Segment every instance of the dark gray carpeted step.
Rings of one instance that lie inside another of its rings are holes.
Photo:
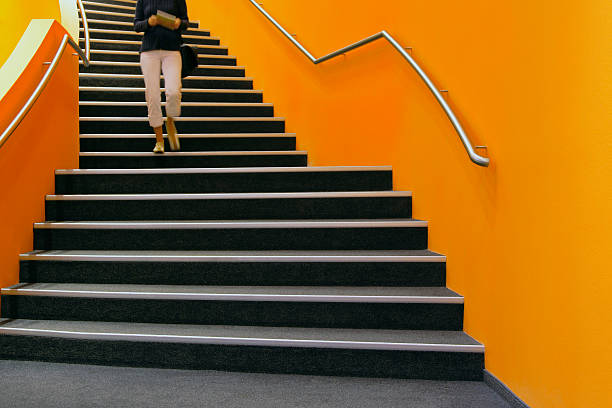
[[[98,39],[125,40],[130,41],[141,41],[143,34],[135,32],[132,28],[126,27],[121,30],[110,29],[97,29],[89,27],[90,40],[91,39],[99,38]],[[215,37],[196,35],[190,35],[184,34],[182,36],[184,41],[189,44],[216,45],[220,45],[220,38]],[[83,40],[85,36],[82,28],[80,28],[80,39]]]
[[[274,117],[274,108],[272,104],[218,103],[186,102],[181,104],[181,117]],[[83,101],[79,103],[79,113],[80,117],[100,117],[104,116],[123,117],[140,117],[147,116],[148,110],[145,102],[87,102]],[[165,102],[162,105],[162,112],[165,112]]]
[[[89,67],[85,67],[81,61],[79,68],[79,72],[84,73],[91,73],[112,74],[121,75],[125,74],[132,75],[138,75],[142,74],[141,68],[139,63],[98,62],[92,62]],[[201,65],[193,71],[192,76],[208,76],[231,77],[245,77],[245,68],[236,66],[206,65]]]
[[[87,19],[89,29],[100,29],[111,30],[126,31],[134,29],[133,19],[130,21],[119,21],[109,20],[94,18],[94,15],[90,16],[88,12]],[[186,35],[203,36],[210,36],[210,31],[197,28],[191,28],[191,27],[187,30],[182,33]],[[79,28],[83,28],[82,20],[79,16]]]
[[[180,134],[205,133],[281,133],[285,132],[285,125],[284,118],[262,117],[264,118],[254,117],[181,117],[176,119],[176,126]],[[151,127],[146,117],[136,118],[109,118],[105,117],[93,118],[80,117],[80,133],[136,133],[151,134]]]
[[[129,23],[133,25],[135,17],[135,9],[130,10],[120,9],[115,8],[111,10],[99,10],[104,7],[88,5],[85,8],[88,23],[92,20],[106,20],[114,22],[125,22]],[[199,24],[195,22],[189,22],[189,29],[198,28]]]
[[[140,39],[126,40],[121,40],[99,39],[92,38],[90,41],[90,46],[92,50],[121,51],[139,52],[141,45]],[[187,44],[198,49],[198,54],[221,55],[228,55],[228,49],[225,47],[214,45],[190,44],[189,41],[186,41]],[[81,48],[85,48],[85,40],[81,38],[80,41]]]
[[[127,194],[150,193],[192,193],[303,192],[330,191],[392,191],[392,172],[390,167],[307,167],[309,168],[233,169],[222,170],[206,169],[184,169],[170,170],[162,169],[140,170],[57,170],[55,180],[56,194]]]
[[[140,61],[140,56],[138,51],[123,51],[91,50],[91,61],[129,62],[136,63]],[[203,51],[198,53],[198,60],[200,64],[207,65],[229,65],[233,66],[237,65],[236,61],[236,57],[220,54],[219,53],[208,54]]]
[[[463,298],[450,290],[438,287],[293,287],[226,286],[128,285],[34,283],[14,289],[2,289],[2,317],[16,319],[64,320],[184,324],[304,327],[370,329],[429,330],[462,330]]]
[[[91,3],[92,2],[111,5],[117,5],[127,7],[134,7],[134,9],[136,5],[136,1],[122,0],[90,0],[92,1],[87,1],[87,2]],[[84,6],[86,3],[86,1],[84,1]]]
[[[212,89],[207,89],[185,88],[182,89],[182,102],[225,102],[248,103],[263,103],[263,93],[259,90]],[[145,88],[115,87],[91,87],[81,86],[79,89],[80,101],[109,101],[140,102],[145,100]],[[165,99],[164,89],[162,87],[162,101],[166,100]]]
[[[296,150],[296,138],[294,134],[280,134],[243,134],[225,135],[221,134],[181,135],[181,151],[235,151]],[[125,134],[107,135],[97,134],[87,135],[80,135],[80,151],[87,151],[110,152],[112,151],[135,152],[149,151],[155,143],[155,137],[151,135]],[[166,140],[166,150],[170,149]]]
[[[445,286],[446,257],[427,251],[268,251],[248,252],[226,251],[221,252],[183,251],[86,251],[67,250],[63,251],[38,251],[20,256],[20,282],[82,283],[172,285],[221,285],[240,286],[244,285],[279,286],[430,286]]]
[[[253,90],[253,82],[252,78],[224,77],[205,76],[201,77],[193,76],[182,78],[182,87],[187,88],[214,89],[232,89]],[[143,75],[124,75],[79,73],[79,84],[82,88],[83,86],[92,87],[136,87],[141,88],[145,87]],[[164,81],[162,76],[161,85],[164,88]]]
[[[215,220],[242,219],[246,220],[273,219],[374,219],[411,218],[411,193],[399,192],[350,192],[348,193],[289,193],[227,194],[155,195],[117,195],[47,196],[45,211],[47,221],[119,221],[158,220]]]
[[[0,325],[0,358],[36,360],[94,364],[257,372],[323,375],[412,378],[436,380],[461,380],[482,381],[484,365],[484,347],[462,332],[436,331],[385,331],[341,329],[305,329],[293,328],[162,325],[122,323],[17,320]]]
[[[71,249],[94,250],[397,250],[428,249],[428,230],[426,222],[410,220],[285,220],[257,221],[243,220],[241,221],[211,221],[89,222],[58,222],[36,223],[34,227],[34,250],[66,250]]]
[[[83,4],[86,11],[87,16],[89,17],[89,11],[99,11],[114,12],[131,14],[133,17],[135,14],[135,3],[123,4],[110,4],[97,1],[83,1]]]
[[[298,167],[307,165],[307,152],[173,152],[168,149],[165,154],[155,154],[151,152],[81,152],[79,159],[81,169],[112,169],[123,168],[127,169],[150,168],[222,168],[245,167]]]

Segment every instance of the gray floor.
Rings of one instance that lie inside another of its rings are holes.
[[[21,407],[59,407],[63,408],[74,407],[232,407],[264,408],[281,407],[319,407],[384,408],[389,407],[432,408],[510,408],[510,406],[482,382],[446,382],[301,376],[148,369],[58,364],[30,362],[0,361],[0,405],[4,408]]]

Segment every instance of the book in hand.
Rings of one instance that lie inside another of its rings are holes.
[[[173,15],[160,10],[158,10],[157,13],[157,18],[158,24],[170,30],[175,30],[175,22],[177,17]]]

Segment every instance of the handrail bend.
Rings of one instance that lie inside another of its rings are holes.
[[[31,96],[13,120],[0,136],[0,148],[3,146],[26,116],[33,106],[50,80],[57,67],[67,45],[70,45],[78,54],[83,61],[85,66],[89,66],[89,60],[81,48],[68,34],[64,34],[63,38],[57,51],[46,72]]]
[[[270,15],[261,5],[254,0],[248,0],[280,31],[309,59],[315,64],[318,64],[336,57],[345,53],[382,38],[388,40],[391,45],[404,57],[425,83],[445,112],[460,138],[472,162],[478,165],[485,167],[489,166],[490,160],[477,154],[461,124],[451,108],[443,97],[441,93],[434,85],[432,81],[424,71],[410,55],[389,33],[384,30],[380,32],[355,43],[340,49],[322,57],[316,58]]]
[[[77,0],[78,6],[80,10],[82,20],[83,24],[85,44],[85,54],[88,61],[90,58],[90,36],[87,18],[86,12],[84,6],[82,2],[82,0]]]

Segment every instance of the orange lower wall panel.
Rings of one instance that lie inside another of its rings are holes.
[[[44,221],[44,196],[54,192],[54,169],[59,168],[78,168],[78,60],[72,55],[72,51],[68,46],[50,82],[28,115],[0,151],[0,285],[4,287],[18,283],[18,254],[32,250],[33,223]],[[2,101],[2,119],[0,127],[3,131],[14,115],[22,106],[36,84],[42,77],[42,61],[50,61],[57,50],[65,31],[58,23],[54,23],[49,34],[30,65],[17,83]]]
[[[403,45],[413,47],[412,54],[441,89],[450,89],[449,99],[475,145],[487,145],[493,165],[486,169],[472,165],[443,112],[413,71],[389,45],[381,41],[315,67],[246,0],[188,1],[190,17],[219,37],[255,80],[255,88],[264,90],[266,102],[274,102],[277,116],[287,117],[288,130],[297,133],[299,149],[309,150],[310,165],[394,165],[395,189],[414,191],[414,217],[430,221],[430,248],[448,255],[448,286],[466,296],[465,330],[487,345],[485,366],[531,406],[540,408],[612,406],[611,298],[612,280],[609,244],[612,162],[612,40],[612,3],[606,0],[578,2],[526,1],[499,2],[435,0],[429,2],[322,0],[264,0],[264,7],[318,57],[386,28]]]

